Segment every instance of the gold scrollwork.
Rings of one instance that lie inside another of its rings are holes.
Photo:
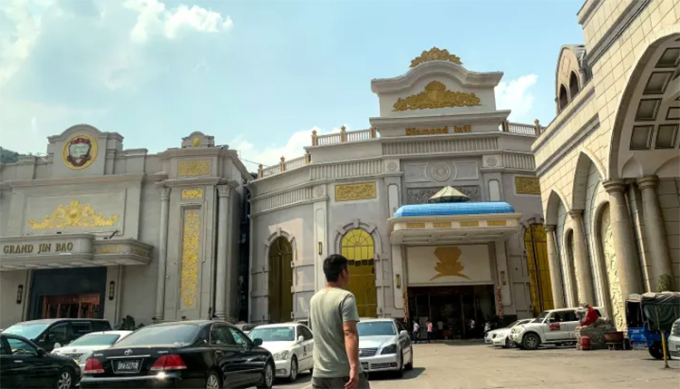
[[[343,184],[335,185],[335,201],[350,201],[357,200],[374,199],[377,197],[376,184],[375,182],[369,182],[365,183]]]
[[[434,222],[433,225],[434,228],[450,228],[451,226],[451,222]]]
[[[57,229],[72,228],[95,227],[104,227],[113,226],[119,219],[119,215],[113,215],[109,217],[104,217],[102,212],[95,212],[90,203],[82,203],[78,200],[72,200],[68,205],[58,205],[56,210],[50,215],[46,215],[42,220],[32,219],[28,221],[29,227],[33,230]]]
[[[406,228],[411,229],[420,229],[425,228],[425,223],[406,223]]]
[[[182,303],[185,308],[190,308],[194,306],[196,300],[198,288],[199,247],[200,241],[200,230],[201,222],[198,210],[192,209],[185,210],[183,226],[181,276],[180,294]]]
[[[124,249],[120,246],[111,245],[107,245],[105,246],[101,246],[96,248],[95,250],[95,254],[122,254]]]
[[[444,60],[452,62],[462,66],[462,63],[459,57],[453,54],[449,53],[447,49],[442,50],[436,47],[434,47],[427,51],[422,51],[421,55],[412,60],[410,67],[413,68],[421,63],[436,60]]]
[[[515,188],[517,194],[536,195],[541,195],[540,183],[539,178],[535,177],[525,177],[515,176]]]
[[[181,194],[181,199],[184,200],[203,199],[203,194],[204,196],[203,189],[201,188],[194,188],[190,189],[182,189]]]
[[[461,221],[460,224],[461,227],[479,227],[479,221]]]
[[[193,161],[185,161],[179,162],[178,167],[178,177],[197,177],[210,175],[211,162],[208,160],[197,160]]]
[[[505,226],[507,225],[507,221],[505,220],[488,220],[487,222],[487,226]]]
[[[133,254],[144,257],[148,257],[149,256],[149,252],[146,250],[141,248],[133,247],[131,251]]]
[[[475,93],[470,93],[448,90],[444,84],[438,81],[433,81],[425,86],[424,91],[404,98],[399,98],[393,107],[395,111],[419,110],[424,109],[433,109],[451,107],[458,107],[481,106],[481,100],[477,97]]]

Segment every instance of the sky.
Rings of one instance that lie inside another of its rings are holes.
[[[583,44],[583,32],[575,17],[584,0],[460,0],[438,1],[372,0],[244,1],[217,0],[1,0],[0,5],[0,146],[23,153],[45,153],[49,136],[58,134],[75,124],[87,123],[103,131],[121,133],[125,148],[147,148],[151,154],[181,145],[181,139],[196,130],[214,136],[216,143],[238,150],[248,169],[255,171],[258,163],[276,165],[280,157],[293,158],[303,155],[313,129],[321,133],[335,132],[344,124],[348,130],[369,129],[369,118],[379,116],[377,96],[371,92],[370,79],[400,76],[408,70],[412,59],[434,46],[457,55],[469,71],[504,71],[503,80],[496,89],[498,109],[512,109],[511,122],[531,123],[538,118],[545,125],[555,117],[555,67],[562,44]]]

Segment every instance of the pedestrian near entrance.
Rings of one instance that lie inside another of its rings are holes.
[[[367,374],[363,371],[359,362],[359,336],[357,330],[357,324],[359,320],[355,297],[352,293],[346,290],[349,280],[348,261],[344,256],[335,254],[324,259],[323,270],[327,280],[327,286],[313,296],[310,303],[310,321],[311,327],[314,332],[314,368],[312,376],[312,389],[370,389]]]
[[[426,323],[427,336],[427,340],[429,344],[433,338],[433,323],[428,319]]]
[[[412,330],[413,336],[413,343],[417,343],[418,342],[419,334],[420,327],[416,320],[414,320],[413,325],[413,332]]]

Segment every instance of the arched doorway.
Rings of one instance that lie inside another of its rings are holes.
[[[293,283],[293,270],[291,266],[293,255],[291,243],[285,237],[279,237],[272,242],[269,249],[269,311],[270,321],[281,323],[290,321],[293,308],[293,296],[291,290]]]
[[[533,224],[526,229],[524,237],[527,256],[527,266],[530,279],[531,300],[534,310],[536,316],[545,310],[554,309],[552,290],[550,279],[550,272],[547,251],[547,241],[545,228],[541,225],[537,224]]]
[[[370,234],[361,229],[354,229],[349,231],[343,236],[341,246],[342,255],[349,260],[349,267],[350,279],[348,288],[354,295],[356,299],[358,311],[360,317],[375,317],[377,314],[377,301],[375,277],[374,248],[374,241]]]

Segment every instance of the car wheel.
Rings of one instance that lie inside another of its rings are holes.
[[[75,387],[74,377],[74,373],[70,369],[66,368],[61,370],[58,375],[54,385],[55,389],[69,389]]]
[[[664,358],[662,346],[660,342],[656,342],[647,350],[649,350],[649,354],[654,358],[660,360]]]
[[[260,384],[256,387],[259,389],[271,389],[273,385],[274,377],[274,369],[272,361],[268,361],[264,369],[262,374],[262,378]]]
[[[211,371],[206,379],[205,389],[221,389],[221,380],[218,374],[214,371]]]
[[[530,350],[534,350],[538,348],[540,344],[540,339],[537,335],[533,333],[529,333],[524,336],[522,340],[522,344],[524,348]]]
[[[411,347],[411,357],[409,363],[405,365],[405,370],[409,371],[413,369],[414,363],[414,357],[413,350]]]
[[[512,341],[508,338],[506,338],[505,341],[504,348],[512,348]]]
[[[297,360],[295,356],[293,356],[291,360],[290,370],[290,374],[288,378],[289,382],[292,383],[296,381],[298,373],[298,364]]]
[[[395,372],[394,373],[395,378],[402,378],[403,376],[404,370],[403,355],[404,354],[400,353],[400,359],[398,367],[398,370]]]

